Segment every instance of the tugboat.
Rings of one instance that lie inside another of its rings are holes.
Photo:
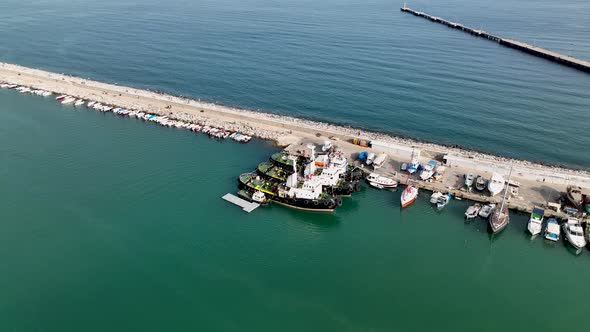
[[[237,194],[242,198],[246,199],[248,201],[260,204],[261,205],[266,205],[270,202],[269,201],[264,193],[260,191],[251,191],[244,189],[240,189]]]
[[[296,173],[291,174],[288,179],[286,184],[281,184],[265,179],[254,173],[245,173],[239,176],[239,183],[241,188],[253,192],[259,191],[265,194],[271,200],[283,205],[304,210],[332,212],[336,208],[342,204],[341,198],[327,194],[322,191],[322,185],[316,181],[304,181],[300,186]]]

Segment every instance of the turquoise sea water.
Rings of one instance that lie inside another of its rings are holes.
[[[586,150],[590,140],[589,122],[590,77],[585,73],[540,59],[400,12],[401,1],[377,0],[201,0],[139,1],[41,0],[30,2],[5,0],[0,3],[0,60],[111,82],[165,91],[230,105],[341,123],[447,144],[454,144],[514,157],[590,168],[590,157]],[[523,0],[471,1],[465,0],[433,1],[416,0],[407,2],[411,7],[499,34],[590,60],[590,3],[585,0]]]
[[[365,188],[333,214],[308,213],[272,205],[247,214],[219,197],[236,189],[236,176],[266,159],[276,148],[257,140],[245,145],[209,139],[205,136],[81,108],[65,107],[52,100],[0,89],[0,274],[0,331],[412,331],[496,331],[500,330],[551,331],[582,328],[587,320],[587,282],[590,277],[590,254],[586,248],[577,256],[562,242],[552,244],[525,234],[526,216],[513,214],[510,226],[498,236],[491,238],[482,219],[466,223],[462,216],[469,202],[455,200],[441,213],[431,209],[426,191],[413,206],[400,211],[399,194]]]

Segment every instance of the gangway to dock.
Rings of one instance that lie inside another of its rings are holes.
[[[230,193],[228,193],[222,197],[223,199],[236,205],[241,207],[245,212],[249,213],[260,206],[260,204],[251,202],[249,202],[234,195]]]

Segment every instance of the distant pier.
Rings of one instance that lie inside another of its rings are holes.
[[[497,42],[502,45],[512,48],[558,63],[586,72],[590,72],[590,62],[575,58],[532,45],[514,40],[494,35],[485,31],[472,28],[459,23],[446,20],[440,17],[430,15],[426,13],[414,10],[405,6],[401,8],[401,11],[412,14],[416,16],[422,17],[431,21],[443,24],[449,27],[461,30],[476,36],[488,39]]]

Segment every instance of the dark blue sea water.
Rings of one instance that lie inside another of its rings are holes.
[[[590,157],[587,147],[590,142],[590,75],[519,52],[400,12],[401,1],[377,0],[202,0],[139,1],[41,0],[28,2],[4,0],[0,3],[0,60],[110,82],[160,90],[225,104],[358,126],[445,144],[455,144],[510,156],[590,168]],[[425,1],[409,1],[411,7],[492,32],[590,60],[590,3],[586,0],[473,0]]]

